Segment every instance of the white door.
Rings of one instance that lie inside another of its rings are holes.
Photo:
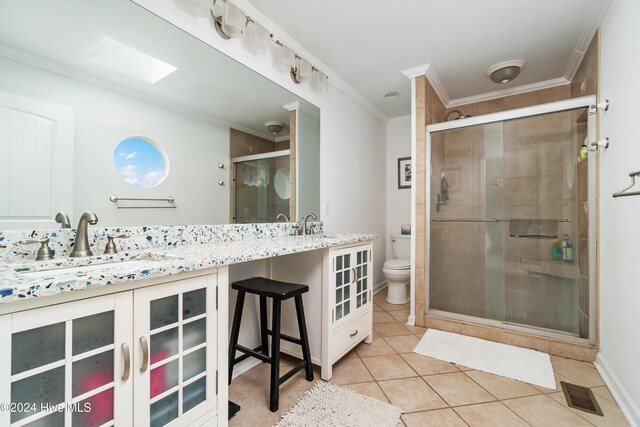
[[[212,275],[134,290],[135,313],[134,318],[134,361],[133,365],[135,382],[134,425],[144,426],[187,425],[216,407],[217,332],[216,291],[216,275]]]
[[[0,404],[13,403],[12,407],[2,407],[0,411],[0,425],[16,427],[25,425],[62,426],[97,426],[132,425],[132,387],[133,376],[130,371],[132,292],[118,294],[95,298],[0,316],[0,340],[2,347],[0,354]]]
[[[54,217],[59,210],[71,215],[73,206],[73,109],[35,99],[0,91],[0,229],[25,229],[55,227]]]

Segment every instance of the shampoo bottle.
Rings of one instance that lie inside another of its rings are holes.
[[[563,247],[562,247],[560,239],[556,238],[555,240],[554,238],[551,248],[551,260],[554,261],[562,261],[563,259]]]

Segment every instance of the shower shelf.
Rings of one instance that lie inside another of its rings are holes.
[[[553,261],[522,258],[520,261],[520,266],[522,270],[533,273],[542,274],[577,280],[580,276],[579,267],[574,263],[568,263]]]

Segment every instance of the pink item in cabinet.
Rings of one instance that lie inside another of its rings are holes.
[[[86,425],[91,426],[99,426],[113,419],[113,388],[111,388],[80,402],[79,411],[86,411],[83,417]],[[77,381],[77,385],[76,396],[89,392],[113,381],[113,370],[107,370],[102,372],[92,373]],[[85,407],[85,402],[90,405]]]
[[[166,390],[166,381],[165,377],[166,365],[153,369],[150,373],[150,398],[153,398]],[[151,355],[150,360],[151,365],[159,361],[166,359],[169,355],[169,351],[165,350]]]

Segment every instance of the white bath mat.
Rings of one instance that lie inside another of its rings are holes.
[[[549,355],[545,353],[458,334],[429,329],[415,348],[414,352],[434,358],[462,365],[474,369],[551,389],[556,389],[555,377]]]
[[[275,427],[332,426],[367,427],[396,427],[400,420],[402,410],[396,406],[371,398],[362,395],[354,391],[319,380],[312,389],[307,391],[291,410],[287,413]]]

